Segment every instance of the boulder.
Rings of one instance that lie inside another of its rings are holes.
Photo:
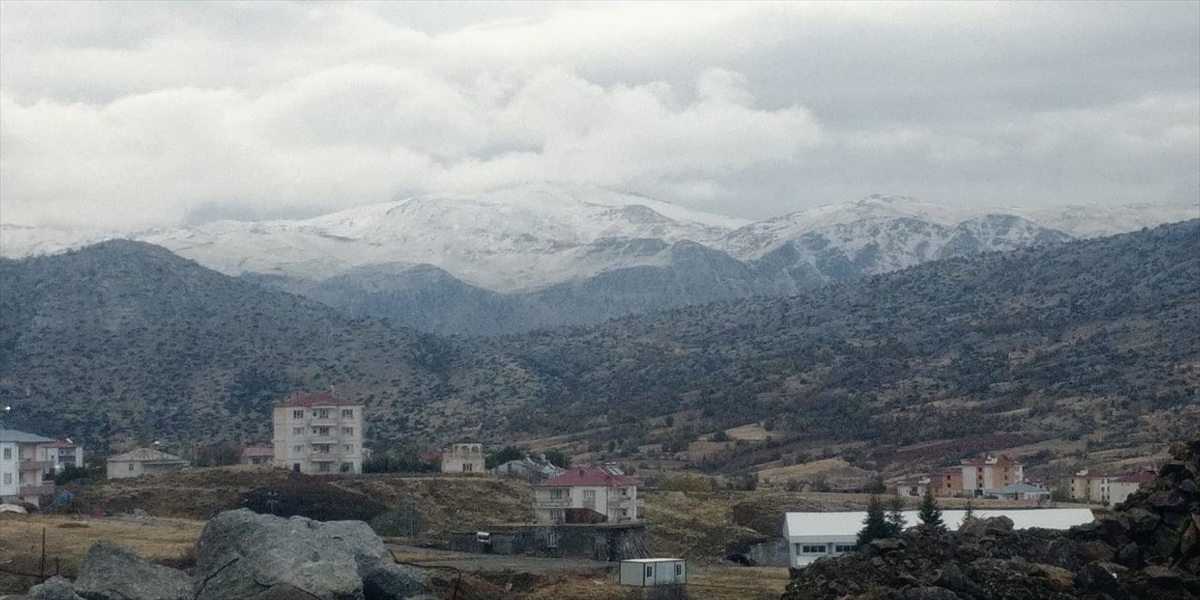
[[[132,552],[107,541],[98,541],[90,547],[79,570],[79,575],[74,584],[75,593],[88,600],[192,600],[193,582],[186,573],[167,567],[150,563]]]
[[[70,581],[60,576],[54,576],[42,583],[37,585],[30,589],[27,597],[30,600],[85,600],[75,593],[74,587]]]
[[[905,600],[960,600],[960,597],[952,591],[941,587],[926,587],[911,588],[902,592],[901,597]]]
[[[302,517],[282,518],[241,509],[221,513],[207,523],[196,545],[198,600],[221,600],[231,598],[252,598],[256,600],[290,600],[294,597],[306,600],[397,600],[426,597],[430,588],[429,579],[420,570],[403,568],[392,563],[383,543],[366,524],[360,521],[319,522]]]

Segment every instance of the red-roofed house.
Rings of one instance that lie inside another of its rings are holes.
[[[535,518],[539,524],[551,524],[601,521],[611,523],[639,521],[641,517],[641,505],[637,496],[638,480],[627,476],[614,466],[573,468],[560,475],[540,483],[535,490],[534,508]],[[580,512],[593,513],[603,518],[590,519],[580,516]]]
[[[308,474],[362,473],[364,424],[363,406],[353,401],[328,394],[303,394],[291,397],[276,405],[273,412],[273,462],[277,466]]]
[[[37,447],[38,459],[52,463],[46,470],[44,474],[60,473],[68,464],[81,469],[84,464],[84,449],[81,444],[77,444],[69,438],[64,438],[47,443],[41,444]]]
[[[1110,504],[1114,505],[1125,501],[1129,495],[1137,491],[1141,485],[1154,479],[1155,473],[1148,471],[1143,471],[1135,473],[1129,474],[1113,478],[1109,480],[1109,499]]]

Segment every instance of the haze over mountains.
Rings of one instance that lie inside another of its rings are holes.
[[[691,210],[665,202],[588,185],[533,183],[486,193],[459,195],[430,195],[352,209],[306,220],[252,222],[218,221],[187,228],[157,230],[118,236],[101,232],[69,232],[0,224],[0,254],[9,258],[51,253],[112,237],[125,237],[160,245],[215,270],[313,298],[355,316],[383,316],[424,331],[445,334],[495,335],[549,326],[590,324],[621,315],[736,298],[789,295],[830,283],[902,269],[933,260],[1062,243],[1067,240],[1121,232],[1200,216],[1200,207],[1184,204],[1150,204],[1115,207],[1054,207],[1030,211],[999,208],[951,208],[904,197],[877,196],[754,222]]]

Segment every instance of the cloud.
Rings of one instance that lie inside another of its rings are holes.
[[[713,211],[760,218],[874,192],[905,193],[945,202],[1107,202],[1193,199],[1200,175],[1200,9],[1193,3],[1105,4],[654,3],[441,5],[298,3],[29,3],[7,5],[0,29],[0,221],[60,226],[151,227],[226,215],[307,215],[428,191],[472,191],[532,180],[581,181],[622,188]]]

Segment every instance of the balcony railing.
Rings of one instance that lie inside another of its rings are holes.
[[[569,498],[553,499],[545,498],[543,499],[535,499],[534,506],[536,508],[567,508],[571,507],[571,499]]]

